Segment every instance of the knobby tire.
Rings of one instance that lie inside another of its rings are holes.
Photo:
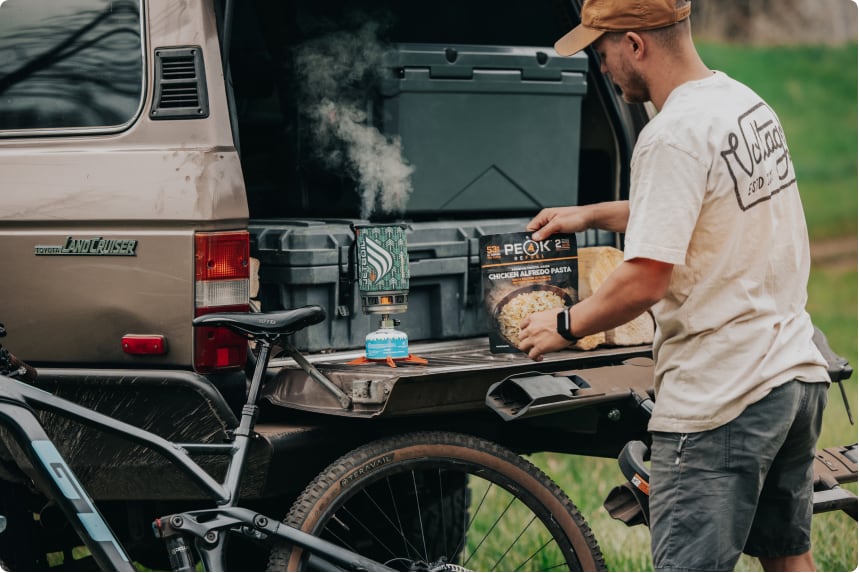
[[[283,521],[399,570],[560,571],[605,570],[605,562],[592,532],[575,505],[553,481],[527,460],[496,444],[473,436],[437,431],[408,434],[376,441],[353,450],[327,467],[305,488]],[[274,547],[269,562],[269,571],[308,570],[307,554],[299,548],[283,543]]]

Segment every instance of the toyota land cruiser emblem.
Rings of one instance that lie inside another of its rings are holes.
[[[69,236],[62,245],[35,245],[34,250],[36,256],[136,256],[136,249],[138,241],[134,239],[106,239],[102,237],[79,239]]]

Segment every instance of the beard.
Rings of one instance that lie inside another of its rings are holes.
[[[622,95],[624,100],[628,103],[644,103],[652,100],[649,91],[649,87],[640,73],[624,62],[621,77],[618,78],[621,82],[615,82],[615,87]]]

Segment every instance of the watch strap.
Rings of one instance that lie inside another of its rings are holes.
[[[570,329],[569,307],[566,307],[557,314],[557,331],[563,338],[573,343],[577,342],[579,338],[573,335]]]

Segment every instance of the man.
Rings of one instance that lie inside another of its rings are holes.
[[[656,405],[649,426],[652,436],[650,505],[653,559],[657,570],[732,570],[742,551],[758,557],[766,570],[813,570],[810,546],[812,463],[829,383],[824,360],[812,342],[813,327],[805,309],[809,261],[808,237],[794,171],[779,121],[771,109],[749,88],[705,66],[694,47],[689,20],[691,4],[672,0],[584,0],[582,23],[554,46],[564,56],[593,45],[602,67],[630,103],[651,101],[659,112],[640,134],[631,161],[630,201],[542,210],[527,226],[537,241],[556,233],[601,228],[625,233],[625,260],[595,294],[560,314],[556,310],[535,313],[521,323],[520,346],[534,360],[569,345],[576,338],[618,326],[651,308],[657,325],[654,342]]]

